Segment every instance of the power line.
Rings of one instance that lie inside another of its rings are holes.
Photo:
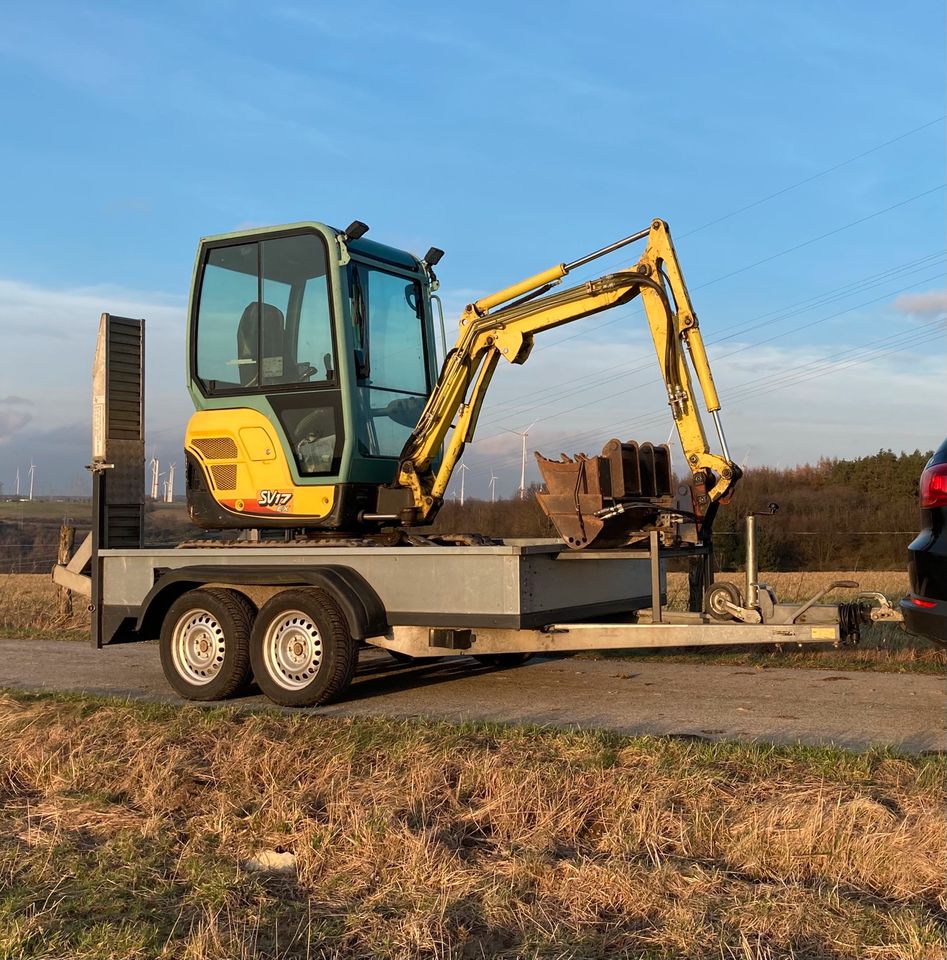
[[[762,344],[771,342],[791,334],[868,306],[902,292],[914,289],[916,283],[884,294],[880,296],[818,319],[721,355],[714,359],[718,361],[735,355]],[[645,381],[570,407],[566,410],[553,412],[543,417],[536,418],[535,422],[541,422],[620,396],[659,382],[652,377]],[[650,362],[631,369],[628,374],[651,368],[654,364]],[[944,274],[938,273],[919,282],[925,283]],[[482,440],[496,439],[501,434],[492,434]],[[620,379],[620,375],[608,380]]]
[[[783,250],[714,278],[691,288],[693,290],[699,290],[753,269],[771,261],[873,219],[945,188],[947,183],[944,183],[862,217],[821,234],[809,238]],[[566,342],[580,336],[587,336],[597,330],[616,322],[621,318],[613,317],[588,329],[580,331],[542,345],[542,349]]]
[[[827,175],[876,152],[930,127],[940,123],[947,119],[947,115],[942,115],[938,117],[844,160],[803,179],[748,204],[732,212],[709,221],[683,234],[681,238],[693,235],[719,223],[720,223]]]
[[[735,399],[745,399],[750,396],[761,396],[779,389],[856,365],[889,353],[894,353],[915,347],[918,342],[925,342],[926,338],[899,345],[905,333],[899,332],[823,358],[797,365],[776,378],[765,376],[744,383],[727,397],[728,401]],[[628,424],[627,417],[622,420],[578,432],[559,439],[561,445],[570,445],[596,435],[601,435]],[[634,418],[637,427],[646,427],[665,421],[667,414],[667,408]],[[924,334],[941,324],[943,317],[935,317],[918,325],[913,332]],[[841,366],[832,366],[847,356],[861,352],[862,356],[844,361]],[[505,457],[498,461],[494,458],[494,466],[512,463],[512,458]],[[482,468],[474,471],[475,476],[483,472]],[[795,379],[787,380],[791,376]]]
[[[941,115],[933,119],[830,166],[809,176],[738,208],[681,234],[681,238],[690,236],[788,193],[795,189],[840,169],[858,160],[944,121],[947,115]],[[803,241],[791,247],[706,282],[692,289],[699,289],[722,281],[740,273],[746,272],[756,267],[853,227],[943,189],[946,183],[935,187],[827,232]],[[539,345],[538,349],[555,346],[581,336],[585,336],[631,315],[625,313],[619,316],[614,316],[593,327],[544,344]],[[755,327],[750,325],[724,339],[729,339],[747,332]],[[578,272],[573,277],[579,279],[591,273],[594,268]],[[559,382],[553,390],[560,396],[563,383]],[[578,382],[584,378],[579,377],[566,382]],[[845,295],[840,293],[839,299]],[[761,320],[768,315],[762,315]],[[569,395],[579,391],[572,391]]]
[[[929,195],[944,189],[947,183],[943,183],[906,199],[843,225],[830,231],[804,241],[750,264],[701,284],[693,289],[702,289],[742,273],[778,258],[856,226]]]
[[[786,187],[684,233],[681,237],[687,237],[786,193],[923,130],[942,122],[947,115],[941,115],[919,126],[907,131]],[[837,228],[824,234],[810,238],[792,247],[713,279],[693,288],[698,290],[711,285],[831,236],[944,188],[947,184],[936,187]],[[536,350],[542,350],[594,332],[619,321],[630,314],[614,316],[588,329],[539,345]],[[575,280],[594,273],[594,267],[573,274]],[[622,263],[635,262],[623,258]]]
[[[943,122],[947,116],[942,114],[920,125],[844,160],[829,166],[807,177],[694,228],[679,235],[679,239],[686,238],[772,200],[840,169],[854,162],[924,130]],[[590,274],[594,268],[590,268],[574,275],[578,277]],[[622,262],[633,262],[622,258]]]
[[[915,283],[886,293],[848,308],[810,322],[792,328],[779,334],[760,340],[723,354],[721,358],[730,357],[763,344],[769,343],[780,338],[828,321],[887,299],[892,296],[912,289],[919,283],[924,284],[944,276],[944,271],[928,276]]]
[[[882,271],[802,301],[798,301],[783,308],[720,328],[720,332],[735,330],[726,336],[706,340],[708,347],[742,335],[761,326],[775,324],[813,308],[839,300],[890,281],[928,268],[933,260],[943,259],[944,253],[938,252]],[[481,427],[511,416],[520,416],[525,412],[546,404],[545,397],[560,399],[585,391],[586,387],[578,387],[563,393],[562,385],[590,381],[590,385],[599,386],[654,366],[650,361],[628,369],[626,362],[613,365],[595,373],[560,381],[556,385],[531,393],[529,403],[481,421]],[[605,377],[601,374],[619,369],[619,374]],[[831,319],[849,311],[842,311],[824,319]],[[893,296],[901,290],[890,292],[880,299]]]

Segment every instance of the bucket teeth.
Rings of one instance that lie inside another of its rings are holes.
[[[616,547],[641,539],[655,526],[662,512],[673,506],[673,487],[668,446],[613,439],[606,443],[600,456],[588,457],[584,452],[571,457],[563,453],[558,461],[547,459],[536,452],[537,463],[545,484],[545,492],[538,494],[538,501],[566,544],[573,549]]]

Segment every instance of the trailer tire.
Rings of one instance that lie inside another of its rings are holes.
[[[521,666],[531,658],[532,653],[503,653],[499,654],[494,654],[474,655],[474,659],[483,665],[496,668],[511,668]]]
[[[704,602],[706,613],[714,619],[722,622],[731,621],[735,619],[732,613],[727,610],[722,606],[722,602],[726,601],[738,606],[743,607],[743,599],[737,587],[733,584],[726,581],[720,581],[710,586],[705,593]]]
[[[284,590],[274,596],[260,609],[251,635],[250,654],[254,677],[262,692],[272,701],[283,706],[300,707],[322,705],[343,696],[351,682],[358,659],[358,644],[352,637],[344,612],[326,590],[302,588]]]
[[[184,698],[197,701],[212,701],[226,699],[247,685],[250,674],[249,642],[255,610],[252,604],[242,595],[234,591],[220,588],[201,588],[186,592],[174,602],[163,619],[160,637],[160,657],[164,674],[172,688]]]

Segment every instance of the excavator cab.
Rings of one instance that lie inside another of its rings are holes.
[[[357,221],[343,232],[315,221],[212,237],[200,241],[192,281],[188,333],[188,384],[196,409],[186,431],[187,495],[191,520],[204,528],[308,527],[351,530],[376,511],[378,490],[395,479],[400,454],[436,382],[437,364],[431,294],[437,283],[430,262],[363,237],[367,227]],[[435,263],[441,253],[432,248],[427,258]]]

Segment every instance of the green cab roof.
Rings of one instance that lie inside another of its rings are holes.
[[[346,245],[352,254],[369,258],[411,270],[417,270],[419,266],[419,259],[408,252],[374,241],[364,236],[359,239],[346,241]],[[259,227],[201,238],[201,244],[212,243],[219,243],[223,241],[237,241],[248,238],[258,238],[264,235],[303,228],[310,228],[337,238],[343,231],[333,226],[314,221],[303,221],[294,223]]]

